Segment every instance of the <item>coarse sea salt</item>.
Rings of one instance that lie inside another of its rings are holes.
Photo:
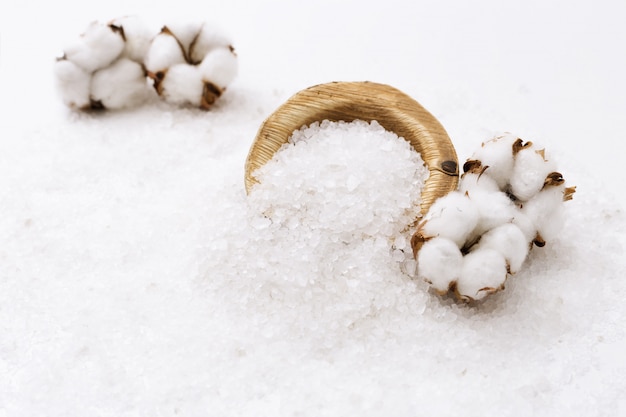
[[[385,129],[376,121],[333,122],[325,120],[301,128],[293,133],[288,142],[276,154],[272,160],[254,174],[260,184],[255,187],[250,197],[250,202],[275,223],[287,225],[295,222],[316,229],[333,230],[346,243],[366,237],[395,237],[419,216],[421,189],[429,173],[421,157],[406,140]]]
[[[402,138],[386,130],[375,121],[368,122],[358,120],[351,122],[317,122],[296,131],[268,163],[255,172],[258,183],[252,188],[248,197],[249,223],[252,227],[249,246],[254,246],[255,266],[250,269],[260,288],[280,288],[286,304],[297,305],[306,302],[305,294],[325,294],[352,306],[341,314],[328,312],[330,321],[340,319],[347,324],[357,322],[382,305],[393,303],[382,289],[397,286],[406,287],[414,268],[412,252],[407,242],[410,237],[410,227],[420,212],[421,191],[428,172],[420,155]]]

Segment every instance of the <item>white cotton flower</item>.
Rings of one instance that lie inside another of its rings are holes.
[[[186,64],[180,64],[170,67],[162,81],[162,96],[169,102],[173,104],[182,105],[190,104],[196,106],[200,106],[203,92],[203,84],[198,67]]]
[[[111,25],[121,28],[125,42],[125,45],[122,54],[122,56],[139,63],[143,63],[151,44],[153,38],[155,37],[156,33],[149,28],[142,20],[135,16],[126,16],[112,21]]]
[[[529,251],[529,242],[524,234],[519,227],[512,223],[506,223],[487,232],[480,237],[480,240],[473,250],[484,249],[492,249],[497,251],[504,256],[507,263],[509,272],[513,274],[519,271]]]
[[[508,133],[492,139],[483,143],[481,147],[476,150],[470,159],[481,161],[483,167],[489,167],[485,170],[485,174],[495,180],[501,190],[505,190],[513,171],[514,162],[513,149],[513,145],[518,138],[514,135]]]
[[[458,188],[461,193],[467,193],[471,195],[476,190],[488,192],[499,192],[500,188],[498,184],[495,179],[485,174],[466,172],[461,177]]]
[[[79,109],[88,108],[90,105],[90,91],[91,77],[89,73],[72,62],[65,59],[61,59],[56,62],[54,66],[54,72],[57,89],[64,104],[72,108]]]
[[[506,193],[498,191],[494,192],[484,191],[480,189],[476,189],[472,192],[468,193],[468,197],[474,204],[479,214],[479,218],[474,231],[475,235],[480,235],[500,225],[511,222],[517,213],[517,208]]]
[[[468,238],[474,230],[479,220],[479,213],[475,204],[465,195],[457,191],[454,191],[436,200],[429,210],[419,227],[419,233],[424,237],[434,237],[438,236],[447,238],[455,242],[459,248],[464,246]]]
[[[555,170],[555,164],[551,161],[545,159],[544,150],[540,149],[533,145],[520,150],[515,157],[515,162],[512,175],[510,181],[510,191],[519,201],[527,201],[541,190],[548,175]]]
[[[226,48],[232,51],[232,42],[230,38],[220,31],[205,23],[200,30],[199,34],[197,36],[189,53],[191,62],[202,62],[210,52],[217,49]]]
[[[503,288],[507,275],[506,261],[503,255],[494,249],[486,248],[481,248],[467,254],[463,259],[460,276],[457,281],[456,290],[461,299],[479,300]]]
[[[203,26],[203,22],[191,22],[178,21],[174,22],[170,22],[164,26],[163,31],[168,31],[176,38],[184,50],[187,61],[191,64],[198,64],[199,60],[195,62],[190,60],[189,53],[198,38]]]
[[[203,81],[212,83],[222,89],[229,85],[237,75],[238,67],[237,57],[230,49],[223,47],[210,51],[199,66]]]
[[[564,226],[563,201],[565,186],[549,186],[544,188],[532,198],[524,203],[520,211],[529,218],[533,223],[539,235],[546,241],[556,238]]]
[[[108,67],[95,72],[92,79],[91,92],[92,99],[101,103],[106,109],[116,109],[135,106],[140,104],[145,101],[150,90],[145,75],[144,71],[141,65],[127,58],[121,58],[112,65]]]
[[[511,223],[517,226],[524,235],[526,241],[528,245],[536,238],[537,234],[537,229],[534,221],[526,214],[520,209],[518,209]]]
[[[456,243],[446,238],[436,237],[424,243],[419,252],[417,258],[417,274],[419,278],[424,280],[431,284],[436,291],[443,294],[447,292],[452,282],[456,281],[460,274],[463,257]]]
[[[64,49],[64,58],[71,61],[88,72],[93,72],[98,69],[103,68],[111,64],[121,53],[124,48],[124,41],[120,32],[113,27],[98,22],[94,22],[89,25],[84,34],[80,37],[78,41]]]
[[[186,63],[185,56],[176,38],[172,35],[165,32],[161,32],[153,39],[146,55],[145,62],[145,66],[148,71],[155,74],[160,72],[164,72],[169,68],[175,65]]]

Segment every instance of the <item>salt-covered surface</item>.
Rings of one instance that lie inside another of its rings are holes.
[[[239,75],[211,112],[176,108],[160,101],[126,112],[81,115],[69,112],[53,93],[51,66],[60,48],[90,21],[149,11],[157,21],[164,19],[150,3],[107,2],[87,5],[65,1],[50,4],[17,3],[0,7],[0,416],[64,415],[143,416],[237,416],[542,415],[597,416],[626,414],[625,262],[623,249],[626,230],[620,156],[615,147],[622,139],[626,101],[624,57],[616,52],[625,40],[624,5],[617,2],[490,2],[429,2],[408,7],[406,2],[362,3],[233,2],[203,11],[231,30],[241,62]],[[419,100],[446,126],[462,160],[495,131],[508,130],[546,145],[569,184],[578,186],[574,200],[566,204],[565,231],[545,248],[534,251],[504,291],[472,309],[428,293],[427,286],[402,274],[379,239],[352,242],[326,262],[314,262],[315,251],[287,252],[281,260],[273,249],[286,248],[293,234],[267,234],[243,188],[243,163],[261,121],[297,90],[323,81],[364,79],[391,84]],[[179,1],[177,14],[198,16],[199,4]],[[336,268],[342,262],[354,268],[331,278],[315,271]],[[302,279],[326,276],[325,282]]]

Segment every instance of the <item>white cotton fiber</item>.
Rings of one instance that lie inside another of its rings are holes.
[[[162,95],[168,102],[179,105],[183,105],[190,104],[196,106],[200,105],[203,88],[202,79],[197,67],[185,64],[179,64],[171,67],[167,72],[162,82]]]
[[[145,101],[150,91],[146,79],[143,68],[140,64],[125,58],[121,58],[112,65],[94,73],[91,86],[91,95],[92,99],[100,102],[108,109],[117,109],[136,106]]]
[[[557,237],[564,225],[563,205],[564,185],[560,186],[550,186],[546,187],[529,200],[524,203],[521,210],[533,223],[537,231],[544,240],[548,241]]]
[[[507,223],[490,230],[482,235],[475,249],[492,249],[497,251],[503,255],[509,267],[509,272],[513,274],[519,271],[529,251],[529,242],[523,232],[515,224]]]
[[[120,32],[107,25],[97,22],[92,22],[78,41],[64,49],[64,54],[65,58],[73,62],[88,72],[92,72],[98,69],[103,68],[109,65],[120,55],[124,48],[124,42]]]
[[[152,40],[157,34],[146,25],[141,19],[136,16],[127,16],[113,20],[111,24],[122,28],[125,40],[125,45],[122,54],[125,57],[139,63],[143,63],[151,44]]]
[[[451,240],[440,237],[436,237],[424,243],[419,252],[417,258],[417,277],[431,284],[434,289],[441,293],[447,293],[451,283],[457,280],[460,275],[463,258],[462,254],[457,244]]]
[[[193,44],[198,39],[202,26],[202,22],[192,21],[172,21],[164,26],[164,31],[169,31],[179,42],[186,54],[188,53]]]
[[[544,158],[543,150],[534,145],[520,150],[515,157],[515,162],[511,179],[510,178],[511,193],[518,199],[522,201],[526,201],[531,198],[540,191],[548,174],[555,171],[555,164],[551,161]]]
[[[233,41],[221,31],[216,29],[211,24],[206,23],[202,25],[199,33],[193,43],[193,45],[189,53],[192,62],[201,62],[210,51],[220,48],[230,49]]]
[[[203,81],[210,82],[223,89],[229,85],[237,75],[238,67],[238,63],[236,55],[227,48],[223,47],[210,51],[200,65],[199,68]]]
[[[155,73],[166,70],[174,65],[186,63],[185,57],[183,52],[175,37],[167,33],[161,32],[152,41],[145,58],[145,66],[148,71]]]
[[[60,59],[54,65],[54,72],[57,89],[65,105],[72,108],[81,109],[90,106],[90,89],[91,77],[89,73],[72,62],[65,59]]]
[[[517,212],[517,208],[505,192],[494,192],[484,191],[480,189],[475,189],[472,193],[468,193],[468,197],[473,203],[479,214],[479,218],[474,233],[479,235],[493,228],[512,221]]]
[[[494,249],[486,248],[480,248],[464,256],[460,274],[456,288],[459,294],[463,297],[467,297],[473,300],[479,300],[494,292],[502,288],[507,276],[506,261],[503,255]]]
[[[457,191],[453,191],[443,197],[439,198],[430,208],[424,219],[420,225],[420,230],[423,237],[434,237],[438,236],[447,238],[455,242],[459,248],[463,246],[469,237],[473,232],[479,220],[479,212],[476,205],[464,194]]]
[[[466,193],[471,194],[477,190],[491,192],[499,192],[500,188],[498,184],[494,178],[487,175],[485,173],[481,174],[467,172],[462,175],[458,185],[458,189],[461,193],[465,194]]]
[[[483,167],[488,167],[485,173],[496,181],[500,189],[505,189],[512,174],[514,164],[513,151],[513,144],[517,139],[516,135],[508,134],[504,134],[483,143],[474,153],[470,159],[481,161]]]
[[[526,242],[529,244],[534,240],[537,234],[537,229],[534,221],[526,214],[520,209],[518,209],[511,223],[517,226],[524,235]]]

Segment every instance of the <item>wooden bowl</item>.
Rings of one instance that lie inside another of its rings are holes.
[[[432,203],[438,198],[457,188],[458,178],[458,164],[456,152],[445,130],[438,120],[416,101],[400,91],[390,86],[371,82],[332,82],[311,87],[301,91],[290,98],[263,122],[251,147],[245,165],[245,185],[247,194],[257,182],[253,175],[256,170],[271,160],[275,153],[286,143],[293,132],[316,121],[320,122],[324,120],[350,122],[355,120],[376,121],[387,130],[393,132],[408,141],[424,160],[430,172],[422,190],[421,215],[425,215]]]

